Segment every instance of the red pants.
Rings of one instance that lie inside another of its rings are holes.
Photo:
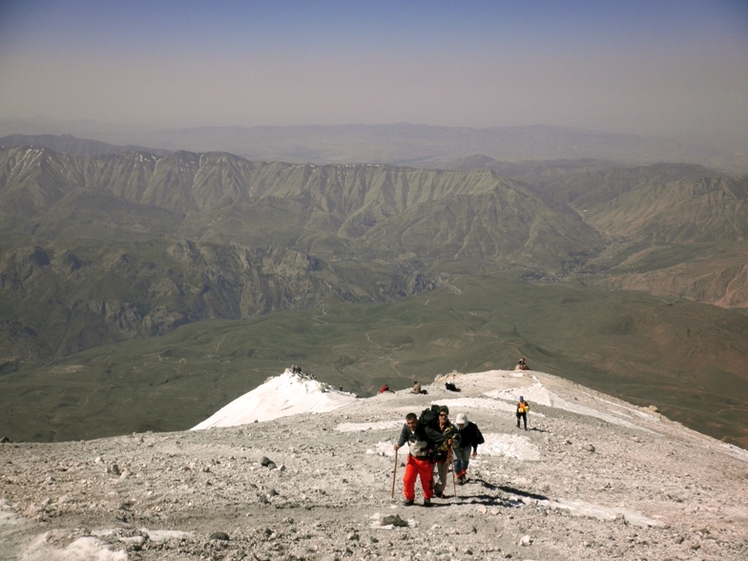
[[[403,481],[404,486],[403,491],[405,499],[410,501],[415,499],[415,486],[416,478],[420,477],[424,498],[429,500],[433,495],[433,464],[428,458],[417,458],[408,453],[408,459],[406,465]]]

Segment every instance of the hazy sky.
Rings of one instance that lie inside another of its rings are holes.
[[[302,1],[72,0],[0,0],[0,119],[5,120],[43,115],[61,120],[92,119],[104,122],[160,127],[217,125],[372,124],[401,122],[472,127],[544,124],[567,125],[609,131],[656,133],[733,132],[748,130],[748,0],[456,1],[452,2],[393,0]]]

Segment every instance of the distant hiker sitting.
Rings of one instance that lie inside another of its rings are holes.
[[[434,428],[430,427],[426,427],[426,433],[430,441],[434,442],[435,448],[435,453],[433,457],[437,471],[438,479],[434,487],[435,496],[442,498],[444,497],[444,492],[447,486],[447,479],[448,467],[451,462],[452,448],[459,446],[459,433],[449,420],[449,410],[447,406],[440,406],[438,410],[438,425]]]
[[[380,394],[388,392],[393,393],[395,392],[391,390],[390,390],[389,386],[386,384],[382,386],[379,391]]]
[[[529,370],[529,368],[526,363],[526,359],[524,357],[519,360],[515,370]]]
[[[422,390],[421,387],[421,385],[416,381],[414,381],[414,385],[412,391],[412,393],[416,394],[420,394]]]
[[[423,426],[418,422],[418,418],[415,413],[408,413],[405,424],[402,429],[397,444],[394,445],[395,452],[407,442],[409,446],[409,452],[403,482],[404,506],[410,506],[414,504],[416,479],[420,477],[424,500],[424,506],[431,506],[431,499],[433,495],[433,467],[431,456],[433,446],[429,441]]]
[[[530,409],[529,404],[525,401],[523,396],[519,396],[519,401],[517,407],[516,415],[517,421],[517,428],[520,428],[520,419],[524,420],[524,430],[527,430],[527,413]]]
[[[485,441],[481,432],[476,424],[469,421],[465,413],[461,413],[457,415],[455,424],[459,432],[460,438],[460,445],[454,449],[454,458],[453,467],[454,473],[457,478],[457,483],[461,485],[465,483],[466,479],[466,475],[472,450],[472,457],[475,458],[477,454],[478,445],[483,444]]]

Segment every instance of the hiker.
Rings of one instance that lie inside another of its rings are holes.
[[[389,386],[386,384],[382,386],[379,391],[380,394],[388,392],[393,393],[395,392],[391,390],[390,390]]]
[[[438,424],[436,428],[426,427],[426,433],[429,438],[435,444],[435,452],[433,457],[437,472],[438,479],[434,487],[434,495],[440,498],[444,498],[444,492],[447,486],[447,477],[449,462],[449,453],[453,447],[459,446],[459,433],[449,420],[449,408],[443,405],[438,408]]]
[[[456,418],[455,424],[459,432],[460,438],[459,447],[454,448],[454,455],[453,470],[458,484],[463,485],[466,481],[466,476],[472,449],[472,457],[475,458],[477,454],[478,445],[483,444],[485,441],[481,432],[476,424],[469,421],[465,413],[459,413]]]
[[[422,390],[421,387],[421,385],[416,381],[414,381],[414,385],[412,389],[412,393],[416,394],[420,394]]]
[[[529,404],[525,401],[523,396],[519,396],[519,401],[517,407],[516,415],[517,419],[517,428],[520,428],[520,419],[523,419],[524,423],[524,430],[527,430],[527,413],[530,409]]]
[[[429,441],[423,426],[418,422],[418,418],[415,413],[408,413],[397,444],[394,445],[395,452],[407,442],[409,447],[409,453],[403,479],[403,492],[405,499],[404,506],[413,506],[415,498],[415,480],[420,477],[424,500],[423,505],[430,508],[433,494],[433,466],[431,458],[433,445]]]
[[[517,366],[516,366],[515,370],[529,370],[529,368],[526,363],[526,360],[523,356],[518,362]]]

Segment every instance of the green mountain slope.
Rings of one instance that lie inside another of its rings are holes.
[[[602,239],[571,212],[550,209],[520,185],[489,172],[445,172],[383,166],[321,166],[250,162],[232,155],[179,152],[162,158],[142,153],[77,158],[36,148],[16,148],[3,151],[4,164],[0,197],[10,210],[0,222],[3,231],[21,237],[1,250],[0,269],[8,295],[7,313],[47,342],[36,349],[53,349],[57,357],[135,337],[162,335],[182,324],[212,318],[242,318],[284,309],[305,308],[333,298],[351,302],[374,302],[403,297],[436,286],[435,263],[462,258],[528,261],[536,268],[558,267],[571,253],[590,253],[602,247]],[[48,357],[33,355],[26,360],[44,360]]]
[[[513,179],[491,169],[432,170],[369,164],[324,165],[253,162],[231,154],[178,152],[162,156],[139,152],[76,157],[39,148],[0,149],[0,381],[3,397],[0,428],[36,439],[89,437],[131,430],[185,428],[292,362],[303,362],[333,383],[366,393],[387,381],[429,378],[454,368],[468,370],[512,366],[521,352],[540,368],[647,404],[647,399],[693,427],[742,439],[740,406],[731,404],[726,419],[708,417],[716,402],[703,394],[725,386],[738,401],[745,396],[745,316],[735,308],[748,307],[746,178],[722,177],[697,166],[668,164],[634,167],[587,160],[506,165]],[[145,411],[156,399],[170,404],[155,416]],[[728,308],[690,303],[680,297]]]
[[[683,179],[672,182],[650,184],[638,187],[608,202],[591,207],[585,220],[597,229],[610,235],[649,240],[656,243],[696,243],[729,241],[742,242],[748,239],[748,176],[740,178],[711,178]]]
[[[725,177],[698,165],[665,163],[646,166],[626,166],[619,163],[590,159],[529,162],[501,162],[482,156],[454,161],[453,165],[461,169],[488,168],[523,182],[530,190],[553,208],[574,208],[586,222],[608,238],[608,247],[596,257],[575,260],[573,269],[588,274],[587,280],[610,289],[638,290],[661,296],[677,296],[726,307],[748,307],[748,284],[745,271],[748,246],[745,241],[746,218],[745,213],[746,177]]]
[[[645,406],[653,404],[670,416],[706,433],[748,445],[743,397],[748,394],[748,382],[742,373],[748,351],[748,317],[714,307],[680,300],[667,302],[644,295],[600,290],[579,284],[522,282],[504,274],[465,276],[433,291],[397,301],[378,304],[331,304],[304,311],[285,311],[241,321],[213,320],[186,325],[165,336],[92,349],[32,371],[5,374],[0,426],[18,438],[39,440],[85,438],[147,430],[179,430],[195,425],[223,405],[296,362],[325,381],[368,396],[384,383],[399,389],[450,371],[479,371],[497,368],[512,369],[519,356],[526,356],[532,368],[557,374]]]

